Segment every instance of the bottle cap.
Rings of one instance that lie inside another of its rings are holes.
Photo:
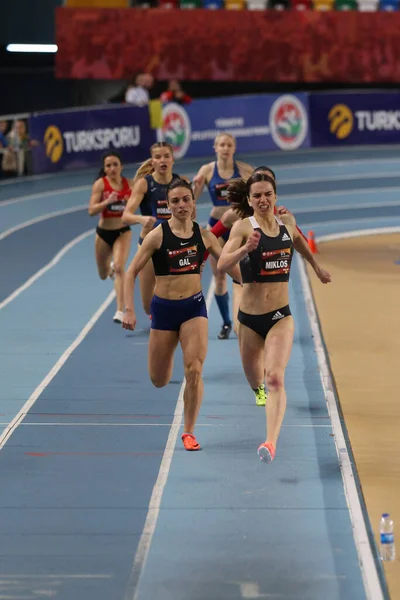
[[[389,513],[383,513],[382,516],[384,518],[389,517]]]

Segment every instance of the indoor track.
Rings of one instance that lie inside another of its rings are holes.
[[[213,297],[209,264],[203,272],[203,285],[209,309],[209,350],[204,371],[205,395],[196,432],[203,449],[200,453],[184,452],[181,442],[183,368],[177,351],[173,379],[168,388],[153,389],[147,374],[147,341],[149,326],[137,294],[138,327],[132,334],[111,322],[115,308],[111,282],[98,280],[94,259],[94,229],[97,222],[86,212],[95,170],[0,183],[0,351],[1,355],[0,520],[0,600],[53,598],[63,600],[229,600],[265,598],[292,600],[380,600],[388,597],[383,573],[370,546],[371,528],[354,479],[346,437],[333,393],[325,387],[329,379],[306,272],[300,259],[294,261],[291,280],[291,307],[296,325],[295,341],[286,377],[288,407],[275,460],[271,466],[260,463],[256,451],[265,434],[264,409],[257,408],[241,368],[237,339],[217,340],[220,323]],[[256,166],[264,163],[276,170],[279,202],[293,211],[301,228],[318,236],[368,229],[400,227],[400,149],[387,147],[269,154],[241,157]],[[174,170],[193,177],[203,160],[179,162]],[[206,223],[210,201],[205,193],[197,211],[199,223]],[[133,228],[132,256],[140,229]],[[126,168],[125,175],[132,176],[134,168]]]

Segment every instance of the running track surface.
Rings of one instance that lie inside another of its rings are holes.
[[[295,341],[286,379],[288,407],[274,464],[260,464],[255,451],[264,437],[264,411],[256,406],[241,369],[237,340],[217,341],[220,321],[212,295],[209,265],[203,275],[203,286],[209,297],[209,351],[204,370],[205,396],[196,432],[204,450],[187,454],[180,443],[183,371],[178,349],[171,385],[163,389],[152,388],[147,375],[147,342],[149,325],[137,297],[138,329],[131,335],[112,323],[114,308],[111,283],[97,279],[93,254],[95,220],[86,211],[93,171],[0,183],[0,342],[1,364],[0,413],[0,532],[1,536],[0,599],[115,600],[229,600],[265,598],[293,600],[376,600],[387,597],[385,582],[373,547],[356,544],[353,528],[358,495],[346,499],[342,470],[349,453],[335,444],[336,431],[329,416],[309,316],[310,307],[300,261],[295,261],[291,281],[291,306],[296,324]],[[241,157],[255,164],[269,164],[277,171],[279,202],[294,211],[300,226],[318,235],[400,225],[400,150],[363,148],[338,151],[310,151]],[[176,169],[182,174],[194,175],[201,163],[187,160]],[[209,206],[206,194],[198,210],[199,222],[206,223]],[[370,536],[370,526],[361,502],[362,528]],[[133,254],[139,230],[134,228]]]

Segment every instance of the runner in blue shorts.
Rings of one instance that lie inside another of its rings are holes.
[[[199,450],[200,446],[194,434],[194,429],[201,404],[203,395],[202,370],[207,351],[208,335],[208,323],[206,306],[201,287],[201,268],[206,250],[217,260],[221,254],[221,248],[218,241],[212,233],[200,227],[192,218],[195,205],[194,196],[190,184],[183,180],[175,180],[170,184],[167,194],[168,206],[171,212],[171,218],[163,222],[147,235],[127,271],[125,290],[125,314],[122,325],[125,329],[134,330],[136,325],[136,318],[133,299],[135,279],[151,258],[154,268],[156,280],[154,296],[151,303],[151,312],[152,320],[148,348],[148,365],[150,378],[154,386],[163,387],[169,383],[172,374],[175,349],[179,342],[182,349],[186,384],[184,394],[184,430],[182,439],[185,449],[191,451]],[[232,277],[241,278],[237,265],[230,273]]]

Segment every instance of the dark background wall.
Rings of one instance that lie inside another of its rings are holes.
[[[54,14],[56,7],[63,4],[62,0],[0,0],[0,115],[13,113],[57,109],[72,106],[83,106],[121,100],[127,81],[96,81],[92,80],[80,81],[61,79],[56,79],[54,75],[54,55],[30,55],[12,54],[5,51],[6,44],[11,42],[38,43],[55,43],[55,31]],[[195,82],[183,82],[185,90],[194,97],[204,97],[263,92],[282,92],[298,90],[353,88],[358,87],[364,88],[368,86],[348,86],[341,84],[277,84],[273,82]],[[153,91],[153,96],[157,97],[166,87],[166,82],[158,82]],[[381,83],[367,87],[399,88],[400,84],[385,86]]]

